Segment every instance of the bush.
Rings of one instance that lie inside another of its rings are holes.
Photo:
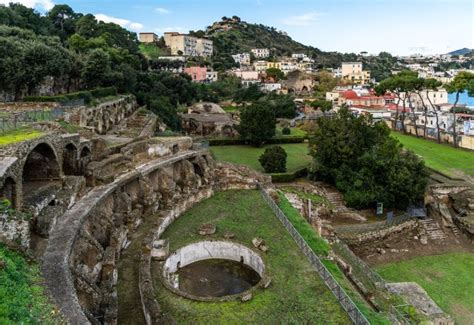
[[[283,148],[279,146],[272,146],[274,147],[267,148],[264,153],[260,156],[259,161],[264,169],[266,173],[282,173],[286,171],[287,154]]]
[[[299,170],[292,173],[275,173],[271,174],[272,182],[275,183],[289,183],[294,181],[300,178],[307,176],[308,172],[308,168],[304,168]]]
[[[291,133],[291,129],[287,127],[284,127],[282,130],[282,134],[285,135],[290,135]]]

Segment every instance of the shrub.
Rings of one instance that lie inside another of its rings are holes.
[[[260,156],[259,161],[264,169],[266,173],[281,173],[286,172],[287,154],[283,148],[279,146],[273,146],[264,150],[266,151]]]
[[[282,134],[285,135],[290,135],[291,133],[291,129],[287,127],[284,127],[282,130]]]

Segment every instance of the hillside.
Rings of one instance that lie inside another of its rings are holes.
[[[277,56],[290,55],[293,53],[303,53],[317,60],[321,67],[338,67],[345,57],[344,54],[333,52],[324,52],[317,48],[299,43],[291,38],[286,33],[275,28],[259,24],[248,23],[235,16],[231,18],[224,17],[221,21],[213,23],[204,31],[191,31],[190,34],[199,37],[207,37],[213,40],[214,44],[215,57],[213,59],[218,68],[228,68],[235,65],[230,55],[244,52],[248,52],[253,48],[270,48],[272,56]]]
[[[459,49],[454,51],[449,52],[448,54],[453,55],[466,55],[472,52],[474,50],[467,48],[461,48],[463,49]]]

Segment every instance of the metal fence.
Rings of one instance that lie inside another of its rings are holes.
[[[52,121],[63,118],[66,112],[74,108],[84,106],[84,99],[79,99],[77,100],[73,100],[62,102],[59,106],[52,108],[36,109],[18,112],[6,112],[4,113],[0,112],[0,132],[3,133],[23,127],[28,125],[28,124],[45,121]]]
[[[370,324],[366,318],[339,284],[317,256],[281,210],[259,183],[257,187],[260,191],[263,197],[275,214],[285,227],[309,261],[315,269],[325,284],[336,297],[342,307],[348,314],[354,324]]]

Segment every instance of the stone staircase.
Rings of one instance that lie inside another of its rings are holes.
[[[446,238],[446,233],[442,230],[437,221],[431,218],[426,218],[428,219],[421,219],[420,222],[423,227],[426,231],[429,238],[433,240],[441,240]]]
[[[365,221],[365,218],[358,213],[354,210],[347,207],[345,203],[344,199],[341,193],[331,186],[327,184],[321,182],[317,182],[316,185],[323,190],[325,196],[328,201],[332,206],[334,212],[338,214],[339,217],[357,220],[358,221]]]

